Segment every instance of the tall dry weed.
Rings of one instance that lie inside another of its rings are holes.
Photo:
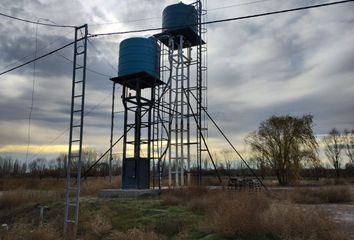
[[[99,214],[95,216],[90,223],[91,229],[94,234],[98,236],[100,236],[109,233],[112,228],[111,220]]]
[[[236,192],[212,191],[204,189],[200,192],[199,190],[183,189],[173,192],[168,192],[163,198],[166,204],[176,204],[186,206],[193,210],[200,211],[205,214],[208,221],[207,225],[202,225],[200,230],[210,233],[217,233],[227,237],[246,236],[244,237],[272,236],[276,239],[287,240],[346,240],[345,232],[343,233],[336,222],[323,212],[315,208],[309,209],[289,203],[285,205],[286,201],[279,198],[276,200],[271,198],[265,194],[253,192]],[[331,189],[327,189],[325,193],[322,193],[328,201],[330,195],[343,191],[336,188],[335,193]]]
[[[81,189],[80,194],[81,192],[82,196],[97,196],[98,192],[103,189],[106,188],[112,188],[112,186],[109,182],[109,180],[108,178],[104,179],[103,178],[100,178],[96,179],[90,179],[81,182]],[[117,181],[114,181],[115,189],[118,185],[117,184]]]
[[[34,190],[32,189],[41,190],[55,190],[63,188],[64,185],[65,187],[65,179],[61,179],[49,178],[41,179],[34,177],[26,177],[22,178],[8,178],[0,179],[0,189],[4,191],[10,190],[23,189],[29,189]]]
[[[278,204],[273,204],[270,208],[263,213],[261,218],[264,231],[279,239],[286,240],[337,240],[346,240],[348,239],[344,233],[339,230],[339,225],[335,222],[325,213],[317,209],[313,209],[310,211],[299,206]]]
[[[61,193],[53,191],[43,191],[21,190],[15,190],[13,191],[4,191],[0,196],[0,209],[11,209],[24,205],[31,203],[37,203],[52,200],[58,199],[61,195]]]
[[[208,209],[207,213],[212,221],[211,227],[216,232],[226,236],[247,235],[255,235],[262,234],[263,230],[261,214],[269,207],[269,200],[263,194],[257,193],[237,193],[239,194],[220,195],[214,199],[217,201],[213,208]]]

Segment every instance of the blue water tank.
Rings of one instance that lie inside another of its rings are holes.
[[[118,71],[118,77],[126,76],[138,73],[144,72],[156,78],[160,78],[160,49],[158,45],[156,40],[152,38],[134,37],[123,40],[120,44],[119,58]]]
[[[175,30],[179,27],[198,23],[198,14],[196,9],[194,6],[183,4],[185,3],[179,2],[181,3],[171,5],[166,7],[163,11],[162,28],[165,30]],[[195,32],[197,33],[197,25],[196,25],[188,27],[190,28]]]

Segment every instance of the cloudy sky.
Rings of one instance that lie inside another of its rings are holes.
[[[246,20],[217,24],[208,26],[208,84],[209,112],[226,132],[231,139],[241,151],[245,149],[243,139],[250,132],[256,130],[260,122],[273,115],[293,115],[314,114],[315,134],[324,134],[334,127],[341,129],[354,127],[354,2],[341,5]],[[67,151],[71,88],[72,63],[65,58],[72,59],[72,51],[70,47],[37,62],[35,77],[33,64],[0,76],[0,155],[12,155],[25,160],[28,140],[28,121],[31,103],[33,80],[35,80],[34,102],[31,125],[31,141],[28,162],[35,157]],[[0,12],[10,15],[37,21],[73,25],[88,23],[90,33],[96,33],[160,27],[162,10],[168,5],[178,2],[171,0],[122,0],[118,1],[108,0],[103,1],[95,0],[1,0],[0,5]],[[99,73],[87,72],[87,90],[84,146],[95,148],[99,151],[105,151],[109,145],[111,90],[112,85],[107,76],[115,76],[117,71],[118,45],[120,41],[133,35],[122,35],[109,37],[93,38],[88,47],[88,68]],[[6,70],[33,58],[37,34],[38,51],[37,56],[61,46],[73,40],[73,30],[48,27],[25,23],[0,16],[0,71]],[[247,15],[315,4],[331,2],[326,0],[267,0],[263,1],[245,0],[208,0],[208,19],[213,20]],[[228,147],[215,130],[211,127],[209,137],[212,150],[217,151]],[[142,36],[152,35],[157,32],[148,32]],[[116,110],[123,109],[119,102]],[[116,129],[117,134],[122,133],[121,129]],[[119,115],[116,121],[123,120]]]

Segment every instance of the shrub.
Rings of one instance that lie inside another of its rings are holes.
[[[228,196],[220,195],[215,206],[209,210],[208,214],[212,220],[211,226],[214,231],[221,234],[226,236],[247,235],[256,235],[262,233],[262,223],[261,214],[267,209],[269,205],[269,201],[263,194],[255,193],[241,193]]]

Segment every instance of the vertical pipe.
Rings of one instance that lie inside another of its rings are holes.
[[[139,188],[140,180],[138,176],[139,176],[140,168],[140,157],[141,137],[141,107],[142,109],[141,102],[141,92],[140,83],[138,80],[136,83],[136,102],[137,102],[135,114],[135,126],[134,145],[134,151],[135,171],[135,177],[137,181],[136,183],[137,188]]]
[[[128,131],[127,127],[128,115],[128,108],[126,100],[126,93],[127,87],[123,85],[122,90],[122,100],[124,107],[124,125],[123,130],[124,128],[123,147],[122,166],[122,188],[125,184],[125,182],[126,176],[125,178],[126,173],[125,168],[126,170],[126,161],[127,155],[126,157],[127,147],[127,137]]]
[[[197,48],[198,60],[198,65],[197,69],[198,73],[198,77],[197,81],[198,81],[197,85],[199,86],[197,92],[198,90],[198,97],[199,95],[198,102],[198,112],[197,110],[198,116],[198,122],[199,126],[201,126],[201,122],[202,104],[202,53],[201,49],[202,45],[202,41],[201,37],[202,33],[202,24],[201,26],[202,20],[202,5],[201,0],[198,0],[198,32],[200,40],[199,39],[199,44]],[[200,128],[197,135],[198,135],[198,141],[199,147],[198,154],[198,158],[199,164],[198,162],[199,170],[199,185],[203,184],[202,183],[202,167],[201,163],[202,153],[201,132],[201,128]]]
[[[151,89],[151,97],[149,107],[149,111],[153,111],[152,118],[152,123],[148,123],[151,124],[152,124],[153,128],[152,129],[152,140],[150,137],[148,143],[150,147],[151,144],[152,154],[152,179],[153,189],[155,189],[155,180],[156,176],[155,161],[155,151],[157,147],[156,144],[156,140],[158,140],[158,132],[157,134],[157,138],[155,139],[156,134],[157,130],[157,124],[156,126],[157,119],[156,114],[157,116],[156,109],[158,109],[158,102],[156,107],[154,104],[154,100],[155,101],[153,98],[154,94],[152,94],[156,91],[157,91],[156,87]],[[151,164],[151,160],[149,157],[148,159],[150,160],[148,160]],[[149,170],[150,172],[150,167]],[[156,129],[156,133],[155,131]]]
[[[173,117],[172,114],[172,84],[173,82],[171,78],[172,78],[173,58],[173,51],[174,45],[172,37],[169,38],[169,43],[168,56],[170,68],[169,83],[169,87],[168,85],[169,91],[169,122],[168,129],[169,133],[168,140],[170,143],[171,146],[172,136],[172,127],[171,125]],[[169,187],[173,186],[172,185],[172,147],[170,146],[168,150],[169,152],[169,164],[168,169],[169,183]]]
[[[187,173],[187,182],[188,186],[191,186],[191,181],[190,164],[191,160],[190,151],[191,146],[190,143],[190,110],[188,106],[187,111]],[[186,98],[187,104],[190,104],[190,92],[189,94],[190,86],[190,70],[191,52],[191,48],[188,48],[188,52],[187,55],[188,59],[187,68],[187,94]]]
[[[180,166],[181,172],[180,170],[181,180],[181,186],[184,186],[184,138],[183,140],[184,134],[184,105],[185,107],[184,100],[184,83],[185,79],[184,72],[184,60],[183,51],[184,41],[183,36],[180,36],[180,40],[179,44],[180,48],[179,51],[179,55],[181,70],[180,74],[181,74],[180,78],[181,80],[180,93],[178,94],[182,95],[179,97],[181,98],[180,103],[181,106],[180,111],[180,156],[181,154],[180,161]]]
[[[115,102],[115,87],[116,83],[114,81],[113,83],[112,100],[112,107],[111,120],[111,124],[110,141],[110,152],[109,169],[109,183],[112,184],[112,170],[113,152],[113,142],[114,124],[114,120]]]
[[[148,106],[148,131],[147,150],[147,161],[149,161],[148,175],[148,182],[149,180],[150,181],[150,172],[151,154],[151,143],[155,143],[151,141],[151,125],[152,127],[151,118],[151,112],[154,102],[154,94],[155,88],[151,88],[150,91],[151,91],[150,96],[150,102]],[[155,187],[155,162],[153,158],[153,187]],[[149,187],[150,186],[150,182],[149,183]]]
[[[175,103],[174,103],[176,107],[175,120],[175,126],[174,130],[175,136],[175,175],[176,187],[180,186],[179,185],[179,168],[180,168],[179,164],[180,164],[179,160],[178,141],[179,143],[178,134],[178,130],[179,124],[178,126],[179,108],[179,103],[178,105],[179,97],[178,99],[179,91],[178,93],[179,89],[178,90],[179,85],[178,80],[179,82],[179,76],[180,50],[181,47],[178,43],[177,57],[177,61],[175,69],[175,80],[174,78],[175,86],[174,90],[175,98]]]

